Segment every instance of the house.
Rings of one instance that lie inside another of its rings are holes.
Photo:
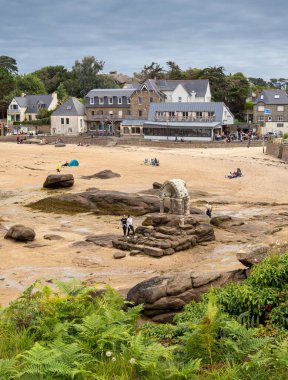
[[[131,117],[131,109],[130,98],[136,89],[133,85],[129,85],[128,88],[110,89],[92,89],[85,97],[85,107],[87,119],[87,129],[89,133],[98,134],[111,134],[119,132],[121,123],[123,119]]]
[[[55,110],[51,116],[51,135],[59,134],[72,135],[76,135],[87,132],[86,120],[85,113],[85,108],[83,104],[76,98],[72,97],[66,101],[56,110]]]
[[[288,96],[286,91],[278,89],[274,89],[272,90],[263,90],[258,96],[255,101],[253,105],[253,122],[262,124],[265,128],[265,132],[272,132],[281,131],[284,135],[284,133],[288,133]]]
[[[56,108],[58,104],[57,94],[56,92],[49,95],[29,95],[23,94],[18,97],[14,97],[8,107],[7,113],[7,117],[8,121],[13,122],[20,122],[36,120],[36,116],[41,108],[44,108],[48,110],[52,110]]]
[[[143,125],[143,133],[145,139],[160,140],[175,140],[176,137],[187,141],[209,141],[213,140],[215,134],[220,135],[223,127],[234,123],[234,117],[226,105],[222,102],[187,102],[185,103],[179,102],[177,103],[155,103],[150,105],[150,109],[147,120]]]

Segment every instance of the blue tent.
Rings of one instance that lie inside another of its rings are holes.
[[[69,168],[71,166],[79,166],[79,162],[76,160],[71,160],[68,164]]]

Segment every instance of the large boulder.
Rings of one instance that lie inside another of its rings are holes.
[[[143,314],[149,317],[156,321],[165,321],[169,320],[187,304],[193,300],[199,301],[204,293],[208,291],[212,287],[219,287],[231,281],[239,281],[248,277],[245,269],[243,269],[226,272],[215,272],[200,274],[193,271],[180,273],[173,275],[160,276],[149,279],[142,282],[130,289],[127,295],[127,300],[134,305],[143,304]]]
[[[54,175],[49,175],[46,179],[43,185],[44,188],[55,189],[63,188],[72,187],[74,183],[74,178],[72,174],[52,174]]]
[[[82,176],[83,179],[90,179],[94,178],[107,179],[118,177],[120,177],[120,174],[114,172],[110,170],[103,170],[93,175],[87,176]]]
[[[236,256],[237,258],[243,265],[247,267],[251,267],[254,265],[259,263],[265,259],[268,255],[269,249],[270,251],[270,246],[267,244],[248,244],[238,252]]]
[[[231,227],[243,225],[244,224],[244,220],[240,218],[233,217],[226,215],[222,215],[220,216],[216,216],[211,218],[210,223],[216,227],[226,229]]]
[[[13,225],[8,231],[4,237],[7,239],[9,238],[18,241],[24,241],[22,242],[32,241],[34,240],[36,235],[34,230],[31,228],[27,227],[23,225]]]
[[[123,215],[123,213],[128,213],[134,216],[143,215],[152,212],[158,212],[160,206],[158,197],[154,196],[146,195],[135,193],[127,193],[115,191],[103,191],[95,189],[93,190],[80,193],[68,194],[63,194],[52,197],[48,197],[34,203],[31,203],[27,206],[47,212],[64,213],[73,214],[81,212],[92,212],[98,215]]]

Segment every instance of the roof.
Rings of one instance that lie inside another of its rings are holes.
[[[203,79],[205,80],[157,80],[155,81],[157,86],[160,91],[172,91],[180,84],[185,88],[188,93],[190,93],[194,91],[198,97],[204,97],[207,91],[208,86],[209,84],[209,80]]]
[[[121,123],[122,126],[143,126],[144,122],[144,120],[142,119],[124,119]]]
[[[58,109],[53,112],[52,116],[84,116],[85,112],[85,107],[77,98],[73,97],[71,98],[70,98],[61,105]]]
[[[288,96],[285,90],[275,89],[273,90],[264,90],[259,94],[254,103],[255,104],[260,103],[258,102],[263,102],[266,104],[288,104]],[[263,96],[263,99],[260,97]],[[276,99],[275,97],[276,94]]]
[[[25,113],[38,113],[38,109],[37,105],[40,104],[44,104],[46,105],[45,109],[49,107],[53,99],[53,96],[49,94],[48,95],[44,94],[39,94],[41,95],[26,95],[22,97],[16,97],[14,98],[19,106],[27,108]]]
[[[115,96],[120,97],[124,96],[129,97],[132,95],[135,90],[135,88],[120,88],[118,89],[96,89],[90,90],[86,96],[87,97],[91,98],[98,97],[103,97],[105,96],[110,97]]]
[[[196,112],[214,112],[216,121],[222,122],[223,112],[224,107],[226,107],[224,103],[222,102],[182,102],[172,103],[150,103],[150,107],[148,115],[148,121],[154,121],[156,112]]]

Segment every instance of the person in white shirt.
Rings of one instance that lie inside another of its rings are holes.
[[[130,232],[130,230],[133,234],[134,237],[135,235],[135,233],[133,225],[133,220],[131,216],[129,215],[128,214],[127,223],[127,237],[129,236]]]

